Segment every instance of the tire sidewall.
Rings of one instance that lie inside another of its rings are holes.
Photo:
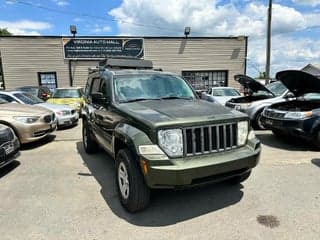
[[[115,167],[116,167],[116,184],[117,192],[119,196],[121,203],[126,206],[129,202],[132,197],[132,176],[130,170],[130,161],[129,159],[128,152],[124,150],[120,150],[117,155]],[[121,162],[123,163],[126,168],[127,174],[128,174],[129,190],[129,194],[128,198],[124,198],[122,195],[119,185],[119,166]]]

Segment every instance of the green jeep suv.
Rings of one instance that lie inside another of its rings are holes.
[[[117,188],[122,205],[130,212],[135,212],[143,209],[148,205],[150,197],[150,189],[157,188],[182,188],[225,180],[234,183],[240,183],[248,178],[252,169],[257,165],[261,149],[260,145],[249,125],[248,116],[220,105],[200,100],[187,82],[176,74],[152,70],[149,63],[145,61],[138,63],[136,68],[132,70],[134,64],[128,60],[121,60],[118,67],[105,66],[90,71],[85,91],[85,102],[83,110],[83,143],[85,151],[90,154],[95,153],[100,146],[115,159]]]

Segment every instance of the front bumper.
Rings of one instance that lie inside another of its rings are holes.
[[[14,139],[14,140],[1,145],[0,148],[0,168],[1,168],[7,165],[13,161],[17,158],[19,154],[19,150],[20,146],[19,142],[17,138]]]
[[[39,140],[43,138],[50,133],[56,130],[57,124],[56,120],[53,122],[49,123],[45,123],[41,122],[32,124],[24,124],[18,123],[20,124],[15,126],[17,130],[18,136],[19,134],[20,143],[23,144]]]
[[[262,124],[268,129],[273,130],[277,130],[287,134],[304,138],[310,141],[313,137],[311,132],[311,128],[312,124],[308,124],[308,121],[299,119],[275,119],[264,116],[262,116],[261,119]]]
[[[74,125],[78,122],[79,118],[79,114],[77,113],[76,113],[72,115],[62,116],[58,116],[57,119],[57,124],[59,127],[62,126],[69,126]]]
[[[206,184],[212,182],[222,181],[229,178],[240,175],[256,166],[259,160],[261,148],[259,140],[254,140],[252,145],[247,144],[246,146],[225,152],[211,154],[193,157],[187,157],[174,160],[169,160],[167,163],[159,161],[146,160],[148,163],[148,171],[145,177],[147,185],[151,188],[177,188],[192,187],[198,185]]]

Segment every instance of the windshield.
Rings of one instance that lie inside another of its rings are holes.
[[[32,95],[28,93],[14,93],[16,94],[12,94],[21,101],[26,104],[31,104],[31,105],[45,102],[39,98]]]
[[[81,98],[82,94],[81,96],[81,91],[78,89],[56,89],[55,93],[53,94],[53,98]]]
[[[36,96],[38,95],[38,89],[36,88],[30,88],[32,87],[28,88],[27,87],[23,88],[17,88],[17,90],[25,92],[33,95]]]
[[[281,96],[286,90],[287,92],[287,88],[282,84],[283,83],[279,81],[277,82],[276,82],[266,85],[266,88],[270,91],[276,96]]]
[[[0,97],[0,104],[4,104],[9,102],[5,100]]]
[[[114,77],[114,87],[115,97],[117,101],[122,102],[127,102],[139,100],[158,99],[174,99],[178,98],[185,99],[193,99],[195,98],[194,94],[192,90],[186,82],[182,79],[178,77],[172,75],[166,74],[145,74],[137,75],[133,75],[119,76]]]
[[[224,88],[220,89],[212,89],[212,95],[215,96],[240,96],[240,94],[237,90],[230,88]]]

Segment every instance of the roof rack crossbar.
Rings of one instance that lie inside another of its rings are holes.
[[[153,64],[152,61],[148,60],[144,60],[135,58],[124,58],[120,57],[122,58],[109,58],[99,62],[99,66],[101,67],[102,66],[109,69],[151,69],[153,68]]]

